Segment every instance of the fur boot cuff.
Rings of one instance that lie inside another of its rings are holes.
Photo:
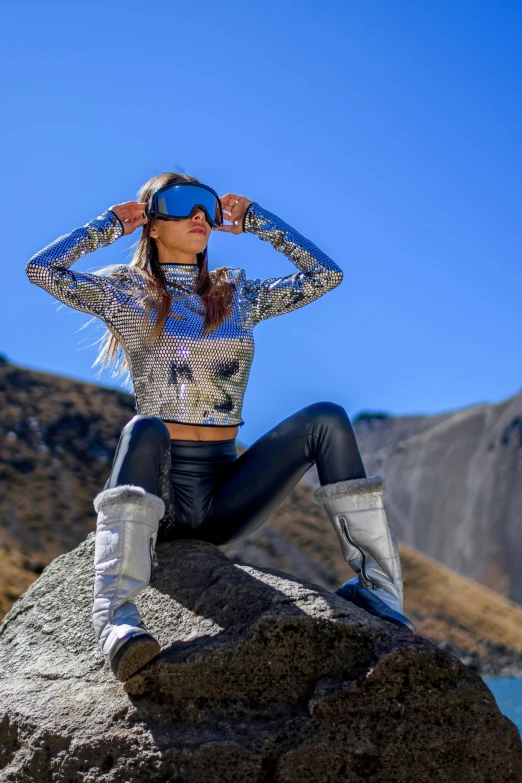
[[[154,494],[148,492],[142,487],[128,484],[130,485],[122,485],[112,488],[104,490],[97,495],[93,501],[94,508],[96,512],[108,505],[119,503],[135,503],[133,504],[144,506],[157,513],[161,519],[165,512],[165,504],[162,498]]]
[[[380,476],[371,477],[347,480],[326,484],[316,488],[313,493],[313,498],[315,503],[320,504],[343,497],[379,492],[383,493],[385,488],[385,479]]]

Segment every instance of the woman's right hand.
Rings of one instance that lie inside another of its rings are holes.
[[[124,228],[124,235],[130,234],[137,228],[144,225],[148,222],[148,218],[142,216],[147,202],[127,201],[121,204],[109,207],[109,209],[115,213],[121,222]]]

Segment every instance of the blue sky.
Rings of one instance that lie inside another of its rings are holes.
[[[328,253],[345,270],[342,284],[312,304],[256,326],[256,349],[238,439],[247,444],[300,407],[321,399],[337,401],[353,416],[365,408],[398,414],[434,413],[508,397],[520,390],[522,160],[522,5],[516,0],[490,2],[310,0],[214,3],[61,2],[10,4],[3,9],[0,48],[4,120],[0,130],[2,151],[3,285],[0,351],[15,363],[94,382],[95,348],[88,347],[102,332],[102,327],[78,330],[89,316],[56,305],[50,295],[28,282],[24,264],[39,248],[95,217],[111,205],[135,198],[139,186],[153,174],[182,167],[222,193],[236,191],[274,212]],[[210,266],[243,266],[250,277],[269,277],[296,271],[289,260],[255,236],[213,232],[209,249]],[[136,233],[76,263],[78,271],[130,261]],[[117,384],[106,371],[98,382],[110,386]]]

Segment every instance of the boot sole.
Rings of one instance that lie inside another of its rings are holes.
[[[120,649],[111,664],[111,667],[117,679],[124,682],[157,656],[160,652],[161,648],[159,644],[152,636],[141,634],[130,638]]]
[[[397,627],[407,630],[412,633],[416,632],[414,624],[405,616],[387,606],[383,601],[376,596],[372,596],[371,593],[365,593],[359,586],[346,583],[335,591],[337,595],[363,609],[370,614],[393,624]]]

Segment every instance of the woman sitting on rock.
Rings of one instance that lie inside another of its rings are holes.
[[[412,623],[402,614],[402,580],[397,543],[388,526],[383,504],[384,478],[367,477],[350,421],[343,407],[329,400],[310,404],[279,423],[238,456],[236,441],[244,396],[254,352],[253,328],[261,321],[305,306],[342,283],[343,271],[313,243],[259,204],[229,192],[220,199],[215,191],[187,174],[165,173],[149,180],[140,190],[137,199],[108,208],[99,217],[54,241],[31,258],[26,267],[28,279],[71,307],[102,319],[109,330],[95,365],[114,360],[116,377],[125,371],[135,393],[137,414],[123,427],[108,481],[93,501],[97,516],[93,621],[96,638],[117,679],[124,681],[158,654],[160,645],[146,629],[133,600],[149,584],[156,541],[191,537],[221,545],[252,534],[272,515],[315,462],[321,486],[314,491],[314,500],[324,506],[338,536],[344,557],[356,575],[336,591],[340,596],[397,625],[413,629]],[[208,268],[208,242],[212,230],[238,234],[250,231],[282,253],[299,269],[290,275],[265,279],[247,279],[243,268]],[[131,264],[117,264],[92,274],[69,269],[76,260],[139,228],[143,229]]]

